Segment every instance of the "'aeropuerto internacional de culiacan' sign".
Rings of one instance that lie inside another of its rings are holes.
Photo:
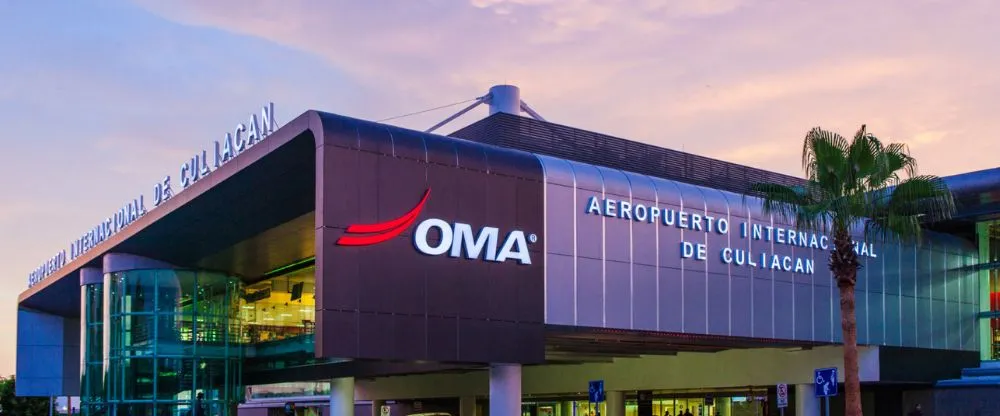
[[[595,196],[591,196],[586,202],[585,213],[589,214],[634,221],[638,223],[656,224],[685,230],[724,235],[729,235],[734,232],[728,219],[676,209],[665,208]],[[764,251],[753,252],[748,249],[728,246],[711,248],[705,243],[688,241],[681,241],[678,248],[681,258],[707,262],[709,250],[717,251],[718,257],[723,263],[742,267],[750,267],[813,275],[815,271],[815,259],[771,253]],[[738,224],[736,233],[742,240],[755,240],[804,248],[829,250],[829,239],[826,235],[763,224],[756,224],[745,221]],[[874,245],[864,241],[856,242],[854,250],[858,255],[873,258],[878,258]]]
[[[181,164],[178,176],[182,190],[205,177],[243,152],[259,143],[278,129],[273,103],[269,103],[261,108],[260,118],[255,114],[251,114],[247,122],[237,124],[232,132],[227,132],[222,140],[214,142],[214,158],[210,159],[208,150],[203,150]],[[28,274],[28,287],[30,288],[67,264],[117,233],[143,216],[148,212],[145,196],[141,194],[125,204],[116,212],[86,232],[71,243],[68,250],[62,250]],[[171,175],[167,175],[153,186],[152,201],[153,209],[173,197],[174,191]]]

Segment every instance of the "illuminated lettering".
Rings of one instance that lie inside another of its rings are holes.
[[[492,262],[504,262],[508,260],[515,260],[519,263],[525,265],[531,265],[530,253],[527,247],[529,241],[534,242],[538,239],[533,233],[529,238],[523,231],[517,230],[509,232],[499,249],[497,248],[499,239],[499,229],[492,227],[484,227],[474,234],[471,225],[462,223],[450,224],[446,221],[440,219],[432,218],[421,222],[414,231],[414,244],[418,251],[424,254],[436,256],[448,253],[450,257],[472,259],[480,259]],[[441,238],[435,243],[429,242],[429,234],[432,229],[436,229]]]

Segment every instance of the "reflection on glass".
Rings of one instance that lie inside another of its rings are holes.
[[[684,392],[674,397],[664,392],[656,393],[650,402],[652,414],[656,416],[685,416],[689,414],[695,416],[763,416],[766,405],[766,391],[759,389],[753,389],[744,393],[706,392]],[[596,405],[587,401],[572,401],[564,402],[544,401],[525,402],[522,406],[522,415],[527,416],[602,416],[607,414],[607,401]],[[625,416],[638,416],[638,403],[633,396],[626,396]]]
[[[986,226],[986,234],[985,238],[979,241],[985,241],[985,258],[980,259],[984,263],[995,263],[1000,262],[1000,221],[994,221]],[[989,298],[989,311],[995,314],[1000,312],[1000,268],[995,267],[991,270],[988,270],[987,291]],[[990,318],[988,335],[989,345],[988,358],[994,360],[1000,360],[1000,317],[995,316]]]
[[[83,287],[81,291],[83,313],[81,315],[81,325],[82,341],[84,348],[81,358],[81,411],[85,414],[97,414],[103,408],[105,392],[105,377],[103,357],[103,299],[104,293],[102,284],[90,284]]]
[[[312,335],[315,331],[315,267],[307,267],[245,287],[237,277],[212,272],[181,270],[134,270],[104,275],[104,282],[85,286],[81,292],[81,331],[83,347],[81,358],[81,415],[184,415],[196,405],[212,415],[230,415],[244,395],[242,384],[243,349],[246,344],[256,344],[258,358],[270,362],[284,362],[268,355],[271,351],[288,351],[287,345],[267,343],[294,339],[302,353],[314,360]],[[320,392],[322,388],[298,386],[302,394]],[[281,360],[299,359],[292,355]]]
[[[239,370],[242,359],[239,295],[240,282],[238,278],[216,273],[174,270],[136,270],[105,275],[108,315],[103,327],[108,332],[107,387],[103,409],[94,402],[84,403],[84,413],[119,415],[181,415],[193,406],[199,406],[212,414],[229,415],[232,407],[241,397]]]
[[[283,397],[294,397],[329,396],[330,392],[330,383],[325,381],[318,381],[314,382],[291,382],[249,386],[247,388],[249,399],[263,399]]]
[[[576,416],[597,416],[597,412],[601,415],[606,415],[606,404],[607,403],[603,402],[599,404],[592,403],[585,401],[578,401],[573,403],[576,411]]]

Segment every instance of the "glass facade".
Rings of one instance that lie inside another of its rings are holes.
[[[247,387],[247,395],[250,400],[270,399],[279,398],[323,397],[329,397],[330,393],[330,383],[327,381],[304,381],[302,382],[289,382],[250,386]]]
[[[1000,360],[1000,221],[992,221],[979,224],[980,263],[985,265],[980,278],[983,285],[981,301],[982,310],[980,323],[984,333],[983,337],[982,358],[986,360]]]
[[[85,415],[103,414],[105,410],[104,403],[104,371],[103,348],[103,325],[104,321],[103,304],[103,284],[90,284],[82,287],[81,294],[81,303],[82,307],[81,316],[81,344],[84,348],[81,352],[81,391],[80,395],[81,413]]]
[[[757,416],[765,414],[767,406],[767,389],[741,393],[711,393],[659,394],[650,401],[653,416],[679,416],[688,412],[697,416]],[[565,403],[558,401],[526,401],[522,406],[522,416],[598,416],[607,414],[607,402],[596,404],[583,400]],[[634,396],[625,400],[625,416],[635,416],[639,414],[638,403]]]
[[[83,285],[81,289],[81,415],[185,415],[196,406],[202,408],[206,415],[231,415],[245,394],[241,377],[246,365],[259,370],[285,366],[303,360],[315,361],[313,337],[315,330],[315,267],[311,263],[276,272],[256,283],[244,285],[238,277],[213,272],[165,269],[141,269],[105,274],[102,282]],[[315,393],[318,383],[302,390]],[[258,392],[267,396],[268,387]],[[246,362],[248,347],[252,354]]]
[[[136,270],[106,274],[103,285],[88,285],[84,291],[85,322],[82,387],[84,398],[81,410],[86,414],[162,416],[186,414],[196,406],[213,415],[230,415],[241,397],[242,332],[240,314],[240,282],[238,278],[210,271],[162,270]]]
[[[315,266],[310,266],[280,276],[249,285],[244,290],[240,302],[241,317],[246,329],[246,342],[250,344],[260,344],[306,337],[311,338],[315,332]]]

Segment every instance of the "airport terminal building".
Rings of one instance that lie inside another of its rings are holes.
[[[24,396],[79,396],[84,415],[184,415],[195,406],[217,415],[279,415],[291,401],[300,415],[411,415],[642,416],[778,414],[777,384],[789,385],[788,415],[818,415],[814,369],[843,366],[838,292],[827,267],[829,236],[800,229],[781,218],[762,214],[757,200],[743,195],[754,182],[799,183],[800,179],[498,111],[446,137],[317,111],[306,112],[278,127],[271,105],[181,165],[179,175],[163,179],[30,273],[29,288],[18,297],[17,394]],[[900,414],[913,403],[939,407],[956,392],[991,391],[992,362],[1000,357],[1000,174],[1000,168],[946,177],[960,208],[952,220],[927,225],[923,242],[909,243],[860,240],[857,315],[865,412],[871,414]],[[588,382],[603,380],[606,400],[594,406],[588,399]]]

